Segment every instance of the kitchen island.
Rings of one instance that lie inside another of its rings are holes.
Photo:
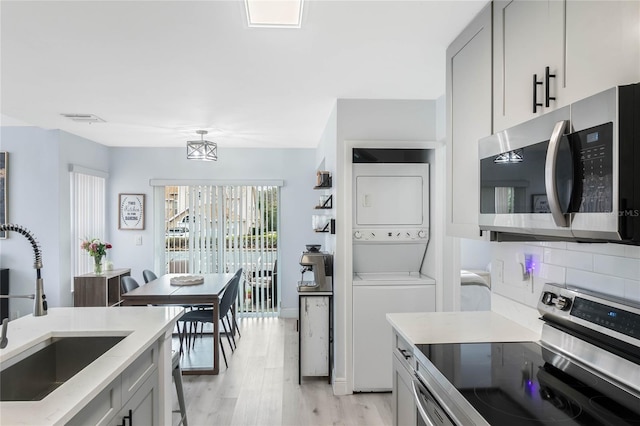
[[[130,412],[127,403],[142,405],[138,399],[145,398],[145,406],[151,408],[153,423],[170,424],[172,391],[171,382],[171,334],[177,320],[183,313],[183,308],[173,307],[88,307],[84,308],[51,308],[46,316],[34,317],[29,315],[10,322],[7,335],[9,344],[0,351],[0,368],[4,370],[14,364],[14,360],[36,351],[32,348],[44,347],[49,342],[58,338],[119,336],[123,338],[91,363],[39,401],[0,401],[0,424],[15,425],[50,425],[82,423],[117,424]]]

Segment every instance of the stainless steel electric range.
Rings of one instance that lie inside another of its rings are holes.
[[[437,425],[640,425],[640,305],[635,305],[593,293],[546,284],[537,308],[545,321],[540,342],[509,342],[417,345],[416,357],[418,361],[413,384],[419,415],[418,424]]]

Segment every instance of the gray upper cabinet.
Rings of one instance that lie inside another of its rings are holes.
[[[640,82],[640,0],[608,1],[577,1],[573,0],[566,3],[566,78],[560,96],[567,98],[567,103],[582,99],[615,86]]]
[[[446,68],[447,136],[447,235],[476,239],[480,237],[478,224],[479,196],[478,140],[492,133],[492,74],[491,70],[492,64],[492,5],[489,3],[454,41],[448,48],[446,54]]]
[[[494,2],[493,71],[494,85],[493,92],[494,100],[493,131],[499,131],[544,113],[617,85],[632,83],[640,80],[640,2],[621,0],[590,1],[574,0],[552,0],[546,1],[514,0]],[[546,78],[547,66],[552,77]]]
[[[557,107],[562,100],[556,93],[557,79],[564,77],[564,50],[563,41],[565,8],[564,1],[553,0],[545,1],[494,1],[494,56],[493,60],[494,72],[494,131],[498,131],[529,119],[536,115]],[[549,96],[558,100],[549,102],[549,107],[545,107],[545,74],[546,66],[555,78],[549,78],[550,86]],[[534,85],[538,105],[534,114]],[[543,84],[534,84],[534,74],[537,80]]]

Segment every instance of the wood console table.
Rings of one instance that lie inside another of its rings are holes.
[[[74,277],[74,307],[105,307],[117,305],[121,303],[121,277],[130,275],[130,269],[116,269],[107,271],[100,275],[92,273]]]

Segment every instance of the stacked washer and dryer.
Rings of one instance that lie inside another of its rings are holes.
[[[390,391],[392,387],[392,375],[391,328],[386,319],[386,313],[417,312],[435,312],[435,280],[425,275],[421,271],[429,240],[429,165],[426,161],[428,150],[414,149],[376,149],[354,150],[353,179],[353,284],[352,288],[353,314],[353,390],[357,392],[376,391]]]

